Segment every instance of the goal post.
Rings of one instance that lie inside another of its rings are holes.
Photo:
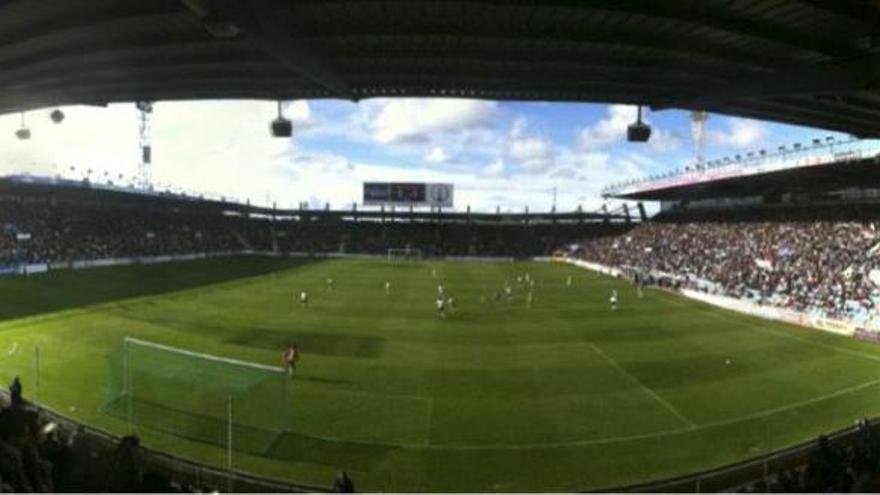
[[[408,261],[422,261],[422,253],[421,249],[417,248],[405,247],[407,248],[389,248],[387,251],[387,262]]]
[[[111,381],[102,411],[126,422],[130,431],[140,428],[149,428],[184,438],[227,448],[233,438],[235,451],[266,455],[276,442],[289,428],[289,377],[286,369],[198,352],[134,338],[126,337],[117,350],[110,355]]]

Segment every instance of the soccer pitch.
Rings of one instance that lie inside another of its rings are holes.
[[[329,486],[338,470],[348,470],[360,490],[435,491],[566,491],[605,488],[691,473],[760,455],[851,424],[857,418],[880,414],[880,346],[727,312],[654,289],[639,299],[630,284],[564,264],[352,261],[299,261],[257,258],[232,258],[173,264],[58,272],[39,277],[0,279],[0,380],[21,374],[27,397],[37,394],[35,348],[40,347],[39,401],[62,413],[117,434],[128,432],[126,418],[104,408],[112,377],[109,357],[126,337],[277,367],[284,347],[295,340],[303,354],[283,408],[284,394],[259,398],[259,403],[285,414],[289,430],[256,451],[242,447],[233,457],[234,469],[311,485]],[[132,427],[148,446],[218,466],[226,466],[223,445],[171,435],[145,419]],[[442,321],[435,308],[438,278],[456,302],[456,311]],[[527,307],[525,286],[515,279],[528,273],[537,282],[532,307]],[[613,288],[620,293],[620,307],[612,312],[607,301]],[[295,296],[303,289],[311,294],[308,307],[300,306]],[[515,288],[511,304],[502,292],[506,280]],[[156,409],[152,414],[160,419],[181,412]],[[175,368],[173,374],[186,378],[187,370]]]

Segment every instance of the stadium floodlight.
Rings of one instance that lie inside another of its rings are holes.
[[[642,107],[640,104],[637,108],[637,121],[627,127],[627,140],[630,142],[646,142],[650,139],[651,133],[651,127],[642,121]]]
[[[279,99],[277,103],[278,117],[271,122],[270,127],[272,136],[276,138],[288,138],[292,137],[292,122],[284,117],[282,113],[282,103]]]
[[[50,114],[50,118],[52,122],[56,124],[60,124],[65,118],[65,114],[59,109],[54,109]]]

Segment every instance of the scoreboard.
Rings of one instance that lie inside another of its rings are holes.
[[[445,183],[434,183],[366,182],[363,186],[363,205],[383,205],[453,207],[453,184]]]

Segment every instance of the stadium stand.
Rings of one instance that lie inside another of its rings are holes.
[[[563,214],[527,215],[448,213],[424,217],[410,212],[305,210],[283,210],[261,209],[243,205],[117,190],[108,191],[77,183],[35,183],[6,179],[0,188],[0,267],[29,263],[44,263],[181,254],[251,251],[306,254],[347,253],[385,255],[389,248],[416,247],[427,255],[527,257],[550,254],[559,247],[587,236],[624,232],[635,219],[625,220],[612,214]]]
[[[787,208],[750,208],[667,213],[620,236],[583,242],[575,254],[588,261],[653,274],[669,274],[668,282],[696,290],[739,298],[834,318],[845,318],[861,324],[872,317],[880,291],[870,279],[870,272],[880,267],[880,259],[875,255],[880,243],[876,213],[872,209],[856,205],[835,207]]]

